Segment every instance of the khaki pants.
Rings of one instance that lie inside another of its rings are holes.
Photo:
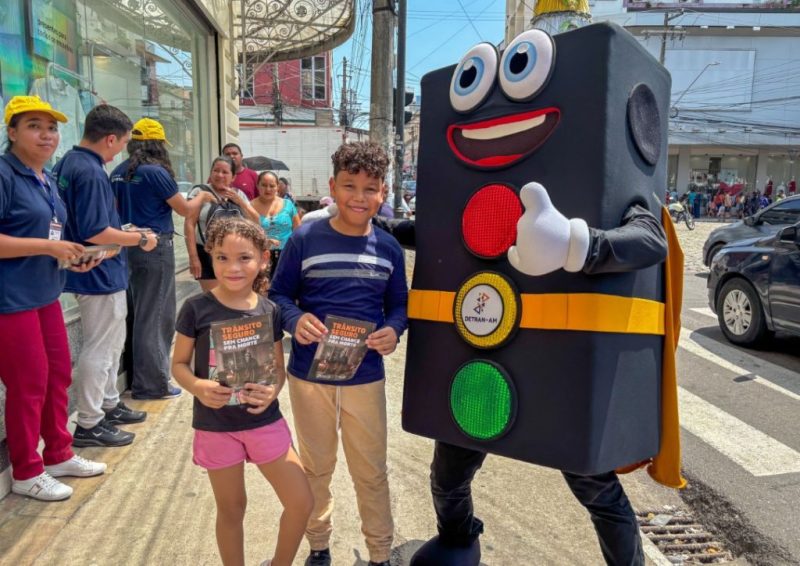
[[[337,386],[311,383],[289,375],[289,389],[300,456],[313,492],[315,504],[305,533],[313,551],[328,548],[332,527],[331,519],[333,502],[330,485],[336,463],[338,446],[337,413],[341,431],[342,443],[350,475],[353,481],[362,528],[371,561],[381,562],[389,559],[393,536],[393,529],[386,463],[387,433],[385,381],[353,386]]]

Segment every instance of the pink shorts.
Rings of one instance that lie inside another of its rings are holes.
[[[259,465],[271,462],[277,459],[288,451],[292,441],[290,432],[286,421],[282,418],[274,422],[259,428],[235,432],[215,432],[195,430],[193,445],[193,462],[197,465],[210,470],[222,469],[233,466],[246,461]]]

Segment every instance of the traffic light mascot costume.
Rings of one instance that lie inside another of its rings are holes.
[[[603,22],[553,36],[537,29],[521,33],[500,53],[488,42],[475,46],[454,66],[428,73],[422,80],[421,135],[418,168],[418,203],[414,239],[418,245],[409,308],[410,326],[403,406],[403,428],[436,440],[430,479],[439,533],[415,554],[412,565],[478,565],[483,523],[473,513],[470,483],[489,452],[561,470],[573,494],[590,512],[606,562],[619,565],[644,564],[636,518],[614,470],[645,465],[656,482],[682,488],[674,359],[679,323],[683,259],[669,219],[657,198],[666,188],[667,114],[671,80],[666,70],[621,27]]]

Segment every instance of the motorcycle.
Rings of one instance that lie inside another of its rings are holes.
[[[689,230],[694,230],[695,226],[695,220],[691,213],[687,210],[681,202],[673,202],[668,205],[668,210],[673,222],[678,223],[683,220]]]

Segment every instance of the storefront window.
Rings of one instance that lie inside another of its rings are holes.
[[[747,191],[754,190],[755,188],[757,161],[757,156],[723,156],[721,160],[721,167],[719,175],[719,180],[725,182],[730,185],[736,183],[743,183]]]
[[[36,94],[67,115],[71,121],[61,126],[61,141],[55,155],[56,160],[80,140],[86,112],[99,103],[108,103],[121,109],[134,121],[146,116],[161,121],[171,144],[170,155],[179,186],[185,191],[204,174],[201,168],[211,154],[211,141],[199,134],[208,129],[200,123],[211,115],[211,88],[194,88],[209,80],[197,74],[210,66],[206,46],[209,32],[176,0],[2,0],[0,8],[0,94],[3,104],[13,95]],[[178,265],[186,266],[186,254],[182,238],[175,238]],[[109,171],[128,156],[123,152],[107,167]],[[62,301],[67,311],[75,301],[65,295]],[[182,220],[176,217],[176,231],[182,234]]]
[[[777,191],[779,187],[784,186],[785,194],[789,192],[785,187],[789,186],[790,181],[796,178],[797,173],[800,168],[793,158],[786,156],[769,156],[767,166],[767,174],[768,178],[772,179],[774,188]]]
[[[752,190],[755,185],[755,180],[757,161],[757,156],[736,155],[736,156],[725,155],[719,156],[698,155],[690,157],[690,181],[697,187],[706,187],[707,191],[715,192],[721,182],[729,186],[742,185],[746,191]]]

